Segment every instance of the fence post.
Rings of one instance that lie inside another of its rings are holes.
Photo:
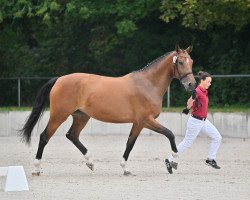
[[[20,89],[21,85],[20,87],[20,78],[18,78],[18,106],[19,108],[21,104],[20,101],[21,101],[20,96],[20,91],[21,93]]]
[[[170,105],[170,86],[168,86],[167,95],[167,106],[169,109]]]

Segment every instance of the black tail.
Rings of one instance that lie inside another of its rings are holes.
[[[58,78],[52,78],[52,79],[48,81],[45,85],[43,85],[38,94],[34,103],[34,105],[32,111],[27,120],[24,126],[20,131],[23,138],[26,142],[28,144],[30,143],[31,135],[32,131],[40,117],[41,117],[45,109],[49,94],[51,90]]]

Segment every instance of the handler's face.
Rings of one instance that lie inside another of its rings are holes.
[[[212,78],[210,77],[206,77],[206,79],[205,80],[201,80],[202,87],[205,89],[208,89],[210,87],[212,80]]]

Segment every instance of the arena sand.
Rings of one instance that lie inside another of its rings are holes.
[[[128,135],[87,135],[81,134],[81,140],[90,151],[95,163],[95,170],[91,171],[84,163],[84,159],[79,150],[63,136],[54,136],[47,145],[44,152],[42,162],[42,173],[40,177],[35,177],[31,175],[34,168],[33,164],[38,144],[38,137],[33,137],[30,148],[21,142],[19,137],[0,137],[0,166],[23,165],[25,170],[30,190],[19,192],[3,192],[4,184],[6,177],[0,177],[0,200],[18,200],[22,199],[29,200],[54,200],[58,199],[67,200],[89,199],[118,200],[122,199],[127,200],[143,199],[146,200],[170,199],[179,200],[203,200],[210,199],[223,200],[238,199],[245,200],[250,199],[250,139],[223,138],[217,157],[217,161],[221,168],[217,170],[205,165],[205,160],[207,155],[210,142],[209,138],[203,137],[198,137],[191,149],[188,149],[179,159],[179,165],[177,170],[172,175],[168,174],[164,162],[164,160],[171,151],[169,141],[164,136],[156,134],[150,135],[140,135],[130,155],[128,163],[128,167],[135,176],[123,176],[120,163],[125,147]],[[177,144],[181,141],[182,137],[176,137]]]

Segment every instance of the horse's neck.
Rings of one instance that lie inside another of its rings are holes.
[[[172,66],[172,60],[169,59],[171,59],[169,55],[168,58],[164,58],[160,61],[159,62],[154,64],[155,65],[148,68],[148,69],[142,72],[141,73],[140,75],[151,82],[154,89],[157,88],[159,95],[163,96],[166,92],[173,79],[173,70],[171,64]]]

